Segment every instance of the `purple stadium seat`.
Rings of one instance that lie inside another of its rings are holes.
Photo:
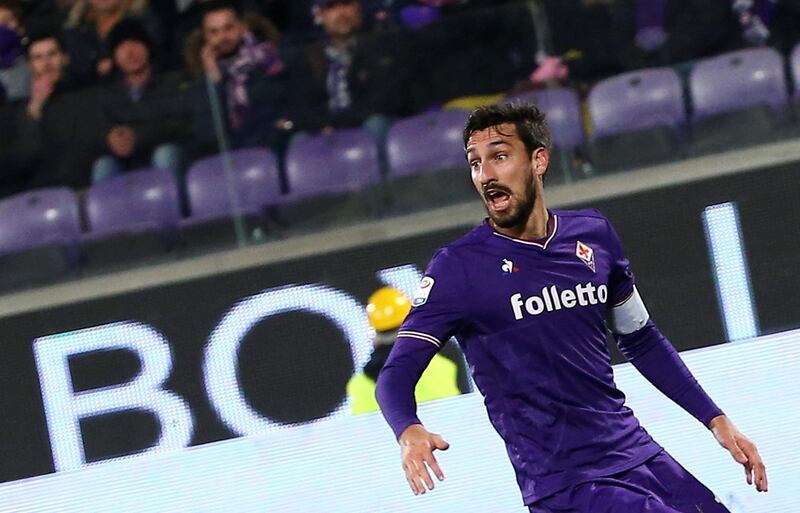
[[[78,264],[78,242],[82,231],[77,197],[70,188],[51,188],[31,191],[0,200],[0,266],[4,270],[0,275],[0,288],[12,288],[43,283],[68,275]]]
[[[476,195],[471,183],[469,170],[464,153],[462,134],[469,114],[458,109],[422,114],[399,121],[391,127],[387,139],[387,146],[389,165],[389,180],[390,213],[401,213],[470,200]]]
[[[457,168],[466,169],[466,163],[462,138],[463,129],[469,114],[458,109],[420,114],[397,122],[390,128],[387,138],[387,148],[390,172],[393,177],[407,176],[437,170]]]
[[[181,215],[177,184],[173,175],[169,171],[155,170],[138,170],[105,180],[92,186],[86,193],[85,204],[89,233],[84,236],[83,246],[84,254],[90,265],[110,265],[153,256],[166,252],[174,242],[174,238]]]
[[[603,80],[594,86],[589,95],[588,104],[593,126],[590,150],[594,164],[601,170],[608,170],[640,166],[670,159],[681,153],[682,145],[682,130],[687,122],[686,109],[680,79],[672,68],[654,68],[627,73]]]
[[[239,149],[230,153],[231,177],[233,181],[233,193],[238,203],[237,208],[244,212],[258,212],[266,206],[271,206],[277,202],[281,194],[280,174],[275,156],[265,148]],[[187,172],[186,183],[191,218],[211,218],[230,216],[234,211],[228,177],[225,170],[227,165],[225,156],[219,155],[195,162]]]
[[[547,122],[550,128],[554,146],[564,149],[573,149],[582,146],[585,142],[581,112],[580,101],[576,92],[568,88],[551,88],[531,91],[505,97],[503,102],[532,102],[545,113]]]
[[[699,61],[692,70],[689,80],[689,86],[693,108],[692,122],[695,149],[700,151],[725,148],[764,141],[774,138],[786,120],[785,112],[788,101],[788,91],[782,56],[772,48],[755,48],[729,53]]]
[[[286,157],[286,175],[288,192],[282,200],[278,215],[290,228],[303,229],[337,223],[356,221],[379,213],[383,201],[382,192],[382,179],[377,144],[373,137],[364,129],[338,130],[330,134],[298,138],[291,144]]]
[[[281,179],[276,157],[268,150],[261,148],[235,150],[229,154],[229,164],[225,155],[219,155],[203,159],[194,163],[187,172],[186,181],[190,216],[179,223],[183,240],[190,248],[200,248],[207,250],[213,248],[231,247],[238,243],[234,217],[237,211],[247,236],[256,239],[268,229],[263,209],[276,205],[281,196]],[[230,164],[231,184],[225,169]],[[234,210],[234,197],[237,203]]]
[[[796,45],[791,53],[789,60],[794,87],[794,95],[795,101],[800,100],[800,44]]]
[[[588,104],[593,126],[592,139],[625,132],[647,129],[659,126],[667,126],[677,129],[686,123],[686,110],[680,80],[675,71],[670,68],[656,68],[627,73],[600,81],[592,89],[589,95]]]
[[[73,245],[77,243],[81,232],[80,217],[78,203],[75,193],[70,188],[51,188],[31,191],[0,200],[0,253],[5,254],[29,249],[50,243]]]

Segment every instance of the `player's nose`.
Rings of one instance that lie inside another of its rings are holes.
[[[491,182],[497,181],[498,177],[496,173],[493,165],[489,162],[484,162],[480,167],[478,175],[478,179],[481,185],[484,186],[488,185]]]

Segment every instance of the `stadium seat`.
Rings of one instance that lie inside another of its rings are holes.
[[[389,166],[389,182],[390,212],[401,213],[440,206],[473,199],[475,195],[464,153],[462,133],[469,114],[465,111],[449,110],[422,114],[399,121],[392,126],[387,137],[387,150]]]
[[[795,122],[800,121],[800,43],[794,47],[794,48],[789,57],[789,63],[792,80],[794,85],[793,96],[793,107]]]
[[[0,288],[5,290],[43,284],[73,275],[79,264],[79,253],[78,244],[81,232],[80,212],[76,195],[70,188],[51,188],[36,190],[19,194],[0,201],[0,269]]]
[[[89,232],[83,236],[82,244],[85,260],[90,267],[115,267],[138,260],[162,257],[175,246],[178,223],[181,216],[177,185],[174,177],[169,171],[155,170],[137,170],[99,182],[88,189],[85,198],[85,207]]]
[[[612,171],[652,164],[673,159],[682,153],[683,147],[682,129],[686,126],[687,117],[681,82],[675,71],[669,68],[655,68],[627,73],[606,79],[596,84],[589,94],[588,105],[593,127],[590,146],[591,160],[599,171]]]
[[[257,240],[269,232],[269,226],[263,210],[276,204],[281,195],[281,182],[277,159],[270,151],[260,148],[239,149],[226,155],[219,155],[203,159],[194,163],[187,172],[186,183],[190,216],[180,221],[181,238],[190,250],[207,250],[235,246],[238,240],[236,222],[241,222],[244,229],[244,235],[252,240]]]
[[[552,185],[572,182],[580,176],[580,172],[574,165],[577,153],[581,153],[585,144],[585,137],[582,123],[580,101],[576,92],[568,88],[551,88],[531,91],[508,96],[504,98],[503,102],[532,102],[545,113],[547,122],[551,130],[553,145],[551,156],[551,162],[546,176],[547,184]]]
[[[288,191],[276,210],[277,217],[290,232],[306,231],[336,224],[347,224],[380,215],[385,201],[385,193],[382,181],[377,143],[370,133],[362,129],[346,129],[323,135],[303,137],[294,140],[288,150],[286,158],[286,176]]]
[[[699,61],[692,70],[689,80],[689,85],[693,107],[692,123],[693,131],[693,147],[696,152],[716,151],[768,141],[780,135],[787,119],[785,112],[788,101],[788,91],[782,56],[775,50],[770,48],[759,48],[738,51]]]

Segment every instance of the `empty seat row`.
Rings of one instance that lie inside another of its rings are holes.
[[[789,81],[785,73],[783,57],[772,48],[755,48],[729,53],[699,61],[693,65],[685,85],[673,68],[644,69],[609,78],[595,85],[588,96],[588,108],[593,128],[589,152],[593,164],[601,170],[611,170],[639,166],[672,159],[685,154],[701,154],[770,141],[793,133]],[[796,98],[800,79],[800,46],[791,56]]]

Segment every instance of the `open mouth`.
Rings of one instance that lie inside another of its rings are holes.
[[[497,212],[501,212],[507,210],[510,205],[510,195],[505,191],[497,189],[489,189],[483,194],[490,209]]]

